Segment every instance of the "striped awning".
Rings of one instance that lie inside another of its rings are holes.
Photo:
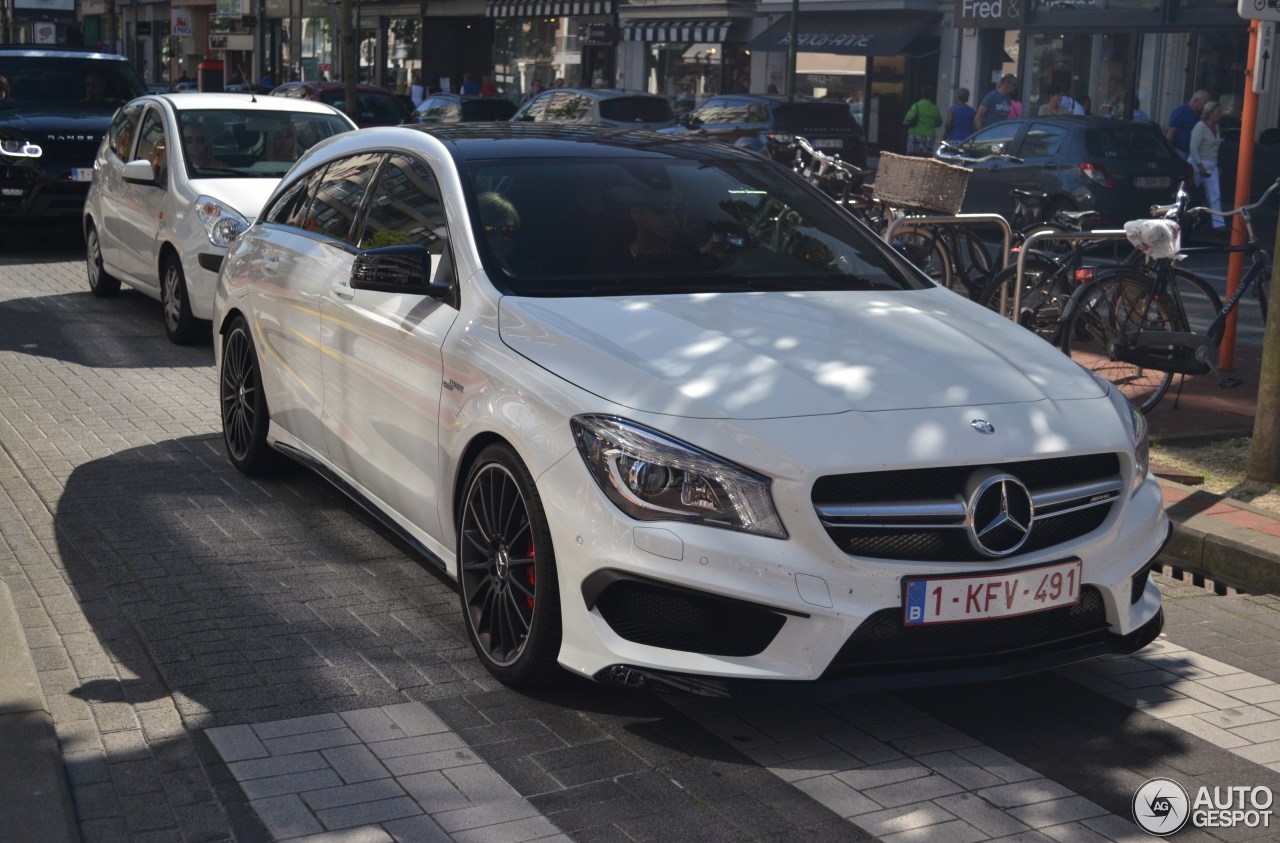
[[[615,0],[524,0],[524,2],[512,2],[508,0],[492,0],[487,4],[486,15],[491,18],[526,18],[612,15],[615,9]]]
[[[723,43],[726,39],[733,20],[721,19],[719,20],[703,20],[627,21],[624,26],[624,40],[651,43]]]

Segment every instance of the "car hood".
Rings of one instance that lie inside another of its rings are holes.
[[[192,191],[198,195],[209,196],[239,211],[250,224],[254,221],[272,192],[279,183],[279,179],[271,178],[211,178],[192,180],[189,184]]]
[[[894,292],[822,292],[703,294],[630,297],[540,299],[504,297],[500,305],[500,334],[510,348],[564,379],[607,400],[640,411],[700,418],[760,419],[825,414],[1094,398],[1104,394],[1100,386],[1073,362],[1038,337],[943,289]]]
[[[112,114],[110,110],[84,108],[58,111],[27,107],[0,109],[0,138],[27,141],[42,147],[45,157],[85,159],[86,164],[90,162],[109,126]]]

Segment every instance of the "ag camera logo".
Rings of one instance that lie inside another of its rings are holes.
[[[1164,837],[1178,832],[1189,823],[1196,828],[1231,828],[1241,825],[1249,828],[1270,827],[1274,795],[1269,788],[1261,786],[1198,787],[1194,801],[1179,783],[1167,778],[1154,778],[1144,783],[1135,793],[1132,804],[1133,817],[1139,826],[1152,835]]]
[[[1180,784],[1168,778],[1153,778],[1141,785],[1134,796],[1132,804],[1133,816],[1138,825],[1149,833],[1158,836],[1170,835],[1182,829],[1190,819],[1190,802],[1187,794]]]

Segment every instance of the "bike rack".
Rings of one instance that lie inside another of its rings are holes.
[[[1043,241],[1110,240],[1127,238],[1124,230],[1101,230],[1076,232],[1045,230],[1031,234],[1023,243],[1020,249],[1016,265],[1013,306],[1010,312],[1011,318],[1015,323],[1019,321],[1023,279],[1026,257],[1034,245]],[[1001,313],[1004,309],[1005,301],[1002,294]]]
[[[885,230],[883,238],[886,243],[891,243],[893,234],[901,227],[917,227],[939,225],[963,225],[976,223],[993,224],[1001,230],[1002,241],[1001,260],[1001,270],[1009,266],[1009,257],[1012,247],[1012,227],[1002,215],[990,213],[963,213],[946,216],[904,216],[894,219]]]

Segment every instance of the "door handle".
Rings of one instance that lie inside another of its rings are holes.
[[[331,284],[331,290],[336,297],[345,300],[352,300],[354,297],[354,291],[349,285],[337,282]]]

